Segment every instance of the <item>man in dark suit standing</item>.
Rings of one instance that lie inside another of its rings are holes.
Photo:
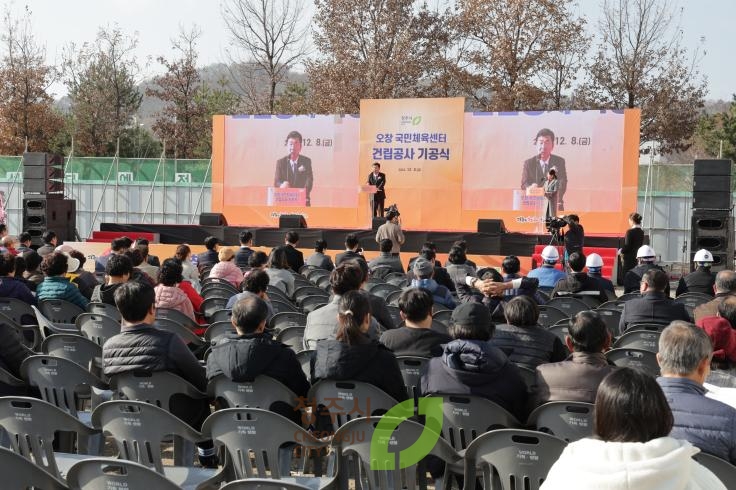
[[[565,160],[559,156],[551,154],[555,144],[555,135],[550,129],[544,128],[537,133],[535,140],[537,155],[528,159],[524,162],[523,167],[521,186],[522,190],[526,190],[530,188],[542,187],[548,172],[551,169],[555,169],[557,177],[558,183],[557,206],[559,211],[564,211],[564,195],[566,191],[567,183],[567,178]]]
[[[311,159],[300,154],[302,146],[302,135],[296,131],[292,131],[287,135],[286,142],[286,146],[289,154],[281,159],[277,160],[274,182],[274,187],[287,188],[306,188],[306,205],[310,207],[310,193],[313,186],[313,176]]]
[[[372,216],[377,217],[384,217],[385,190],[386,178],[385,174],[380,171],[380,164],[377,162],[373,162],[373,172],[368,175],[368,184],[376,186],[376,192],[373,194],[371,203],[372,207]]]

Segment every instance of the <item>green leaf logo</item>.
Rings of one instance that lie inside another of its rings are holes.
[[[441,397],[419,398],[418,414],[426,416],[425,426],[418,440],[411,446],[399,452],[399,469],[407,468],[416,464],[431,452],[437,441],[442,428],[443,414]],[[390,471],[395,470],[395,459],[390,456],[389,448],[391,435],[401,422],[413,416],[414,400],[410,399],[393,406],[379,421],[371,441],[371,470],[385,470]]]
[[[422,117],[420,116],[415,116],[412,120],[412,125],[416,126],[420,124],[422,120]]]

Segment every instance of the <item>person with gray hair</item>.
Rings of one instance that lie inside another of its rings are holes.
[[[660,335],[657,359],[661,369],[661,376],[657,380],[665,395],[674,416],[674,424],[671,436],[678,439],[685,439],[703,451],[736,464],[736,410],[730,406],[705,396],[706,390],[703,384],[710,370],[710,365],[713,352],[711,341],[705,331],[686,321],[673,321]]]
[[[717,273],[714,286],[715,294],[715,298],[708,302],[700,305],[695,308],[693,314],[695,323],[705,317],[716,316],[718,311],[718,305],[727,297],[736,295],[736,272],[729,270],[722,270]]]

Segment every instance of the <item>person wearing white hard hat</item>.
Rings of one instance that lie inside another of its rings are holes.
[[[615,294],[615,289],[612,281],[602,276],[602,269],[604,264],[601,256],[596,253],[591,253],[586,258],[586,267],[588,272],[588,276],[597,280],[605,290]]]
[[[712,253],[705,249],[700,249],[695,254],[693,260],[696,267],[694,271],[680,278],[676,292],[676,296],[686,293],[700,293],[712,296],[714,295],[715,273],[710,270],[714,260]]]
[[[639,291],[642,278],[646,271],[653,268],[664,271],[661,266],[656,264],[656,253],[654,249],[648,245],[642,245],[637,251],[636,257],[638,262],[637,266],[627,271],[624,277],[624,292],[625,294]],[[664,291],[669,298],[670,292],[669,280]]]
[[[530,271],[527,277],[531,278],[535,278],[539,280],[539,288],[547,288],[550,290],[556,285],[558,281],[566,276],[566,275],[563,271],[556,268],[556,265],[559,260],[559,253],[556,247],[549,245],[543,249],[541,254],[543,262],[541,266]]]

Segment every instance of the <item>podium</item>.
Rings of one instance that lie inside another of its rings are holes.
[[[367,220],[368,228],[371,229],[372,228],[373,208],[373,200],[374,196],[377,191],[377,187],[374,185],[364,184],[359,186],[358,190],[359,196],[359,206],[367,210]]]
[[[306,189],[302,188],[287,188],[269,187],[267,194],[267,206],[294,207],[302,207],[306,206]]]
[[[546,200],[543,187],[537,187],[524,190],[522,189],[515,189],[513,192],[513,205],[512,209],[515,211],[526,211],[533,214],[535,218],[535,233],[542,234],[545,232],[545,212]]]

